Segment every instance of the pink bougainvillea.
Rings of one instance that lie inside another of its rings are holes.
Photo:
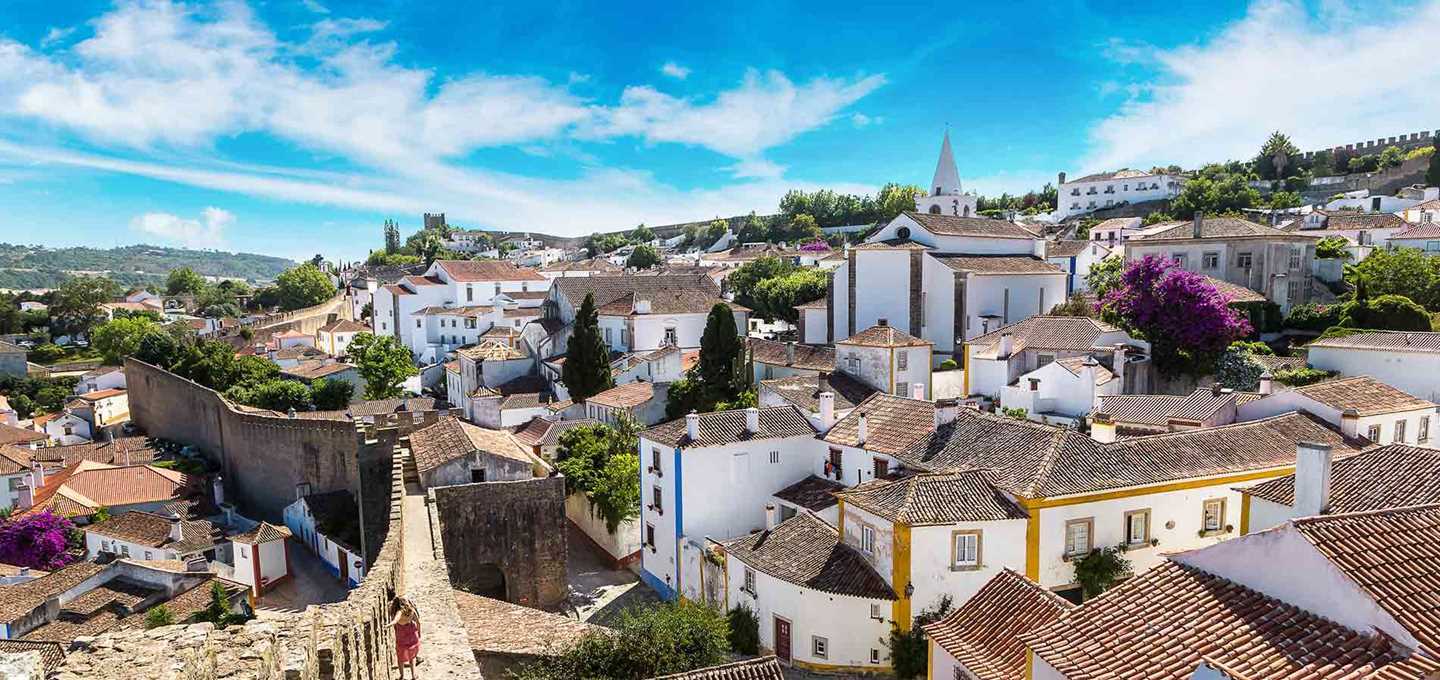
[[[831,250],[831,247],[824,241],[817,240],[800,246],[799,250],[803,252],[827,252]]]
[[[1253,328],[1242,313],[1229,306],[1230,298],[1220,292],[1201,275],[1184,270],[1173,260],[1148,256],[1127,265],[1119,284],[1110,290],[1100,302],[1101,309],[1130,331],[1138,334],[1151,343],[1156,368],[1167,374],[1205,372],[1212,368],[1215,360],[1232,342],[1248,336]]]
[[[76,527],[68,519],[52,514],[48,509],[35,513],[31,513],[0,523],[0,561],[18,566],[50,570],[57,569],[75,561],[76,557],[68,552],[70,532]]]

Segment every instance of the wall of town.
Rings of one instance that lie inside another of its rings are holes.
[[[439,520],[439,531],[451,582],[457,588],[473,592],[487,570],[497,567],[504,576],[507,601],[539,608],[552,607],[563,600],[567,592],[566,571],[567,556],[564,477],[557,476],[517,481],[490,482],[433,488],[428,491]]]

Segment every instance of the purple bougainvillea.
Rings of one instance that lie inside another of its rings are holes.
[[[831,248],[826,242],[817,240],[813,242],[807,243],[800,246],[799,250],[803,252],[827,252],[831,250]]]
[[[75,527],[68,519],[52,514],[48,509],[40,512],[28,514],[0,523],[0,561],[18,566],[49,570],[58,569],[76,560],[75,556],[67,552],[70,533]]]
[[[1119,284],[1110,290],[1099,303],[1102,309],[1132,332],[1140,335],[1152,344],[1156,368],[1166,374],[1208,372],[1217,357],[1233,342],[1249,335],[1252,329],[1245,315],[1229,306],[1230,298],[1221,293],[1201,275],[1183,270],[1178,263],[1167,259],[1148,256],[1126,266]]]

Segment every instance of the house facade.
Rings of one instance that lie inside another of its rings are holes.
[[[1287,313],[1292,306],[1311,302],[1313,281],[1312,266],[1319,237],[1299,231],[1290,232],[1241,219],[1197,215],[1192,222],[1161,223],[1145,235],[1131,238],[1124,247],[1127,262],[1152,257],[1175,261],[1184,269],[1259,292]]]
[[[404,276],[397,283],[380,286],[374,294],[372,327],[376,334],[394,337],[420,360],[435,360],[451,349],[474,341],[465,331],[472,331],[475,337],[489,328],[497,297],[507,293],[543,292],[549,289],[551,281],[532,269],[518,267],[504,261],[438,260],[419,276]],[[435,310],[447,308],[480,308],[446,315]],[[474,328],[466,327],[466,319],[472,319]]]
[[[1127,169],[1117,171],[1097,173],[1068,180],[1063,172],[1059,178],[1056,218],[1060,220],[1102,209],[1133,203],[1168,200],[1178,196],[1185,180],[1179,174],[1157,173]]]
[[[1345,376],[1365,375],[1419,398],[1431,401],[1440,400],[1440,383],[1432,377],[1440,374],[1440,332],[1365,331],[1340,337],[1318,339],[1307,345],[1307,362],[1313,368],[1336,372]]]

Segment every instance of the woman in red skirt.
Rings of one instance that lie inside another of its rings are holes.
[[[395,637],[400,678],[404,679],[404,669],[408,665],[412,678],[418,678],[415,667],[420,641],[420,627],[418,613],[413,603],[402,597],[396,599],[393,606],[395,613],[392,621]]]

